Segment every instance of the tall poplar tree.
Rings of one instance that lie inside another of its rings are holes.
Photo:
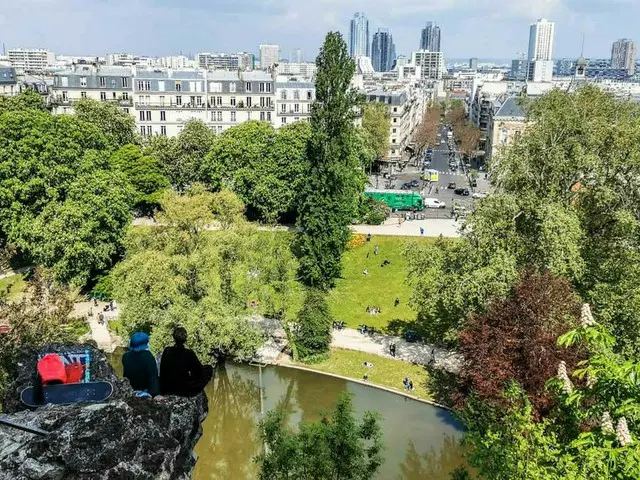
[[[331,287],[341,271],[341,257],[349,237],[349,225],[356,215],[357,201],[363,186],[363,176],[357,156],[354,120],[359,102],[358,94],[350,84],[355,71],[355,62],[348,56],[346,43],[339,32],[329,32],[316,61],[318,69],[316,80],[316,100],[313,106],[311,118],[312,134],[307,146],[310,169],[306,184],[302,187],[298,223],[299,231],[296,244],[301,257],[300,276],[307,285],[325,290]]]

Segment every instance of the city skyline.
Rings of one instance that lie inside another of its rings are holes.
[[[46,48],[59,54],[78,55],[99,55],[122,51],[154,56],[182,54],[193,55],[203,51],[246,51],[257,53],[259,44],[279,44],[283,53],[301,47],[308,60],[314,58],[326,33],[331,30],[339,30],[348,42],[350,20],[357,10],[368,16],[371,34],[382,26],[393,32],[397,53],[408,55],[417,48],[417,41],[427,20],[435,22],[442,28],[442,48],[445,58],[516,58],[517,52],[527,51],[527,27],[538,18],[544,17],[556,22],[555,59],[580,55],[583,32],[585,36],[585,57],[610,58],[612,43],[622,37],[634,39],[635,33],[631,19],[640,12],[640,4],[622,0],[485,1],[411,0],[377,0],[373,2],[325,0],[309,5],[289,0],[258,2],[251,0],[206,2],[202,0],[187,0],[174,7],[166,0],[139,0],[132,2],[109,0],[54,2],[50,0],[23,0],[5,6],[0,14],[0,41],[8,48]]]

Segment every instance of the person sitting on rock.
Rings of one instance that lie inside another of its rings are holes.
[[[123,372],[123,376],[128,379],[137,396],[149,396],[153,397],[159,394],[159,383],[157,365],[156,361],[149,349],[149,338],[148,334],[141,332],[137,332],[131,335],[129,349],[122,357]]]
[[[176,327],[173,332],[174,346],[166,347],[162,355],[160,367],[160,390],[163,395],[171,394],[183,396],[192,396],[196,395],[202,391],[211,379],[213,372],[212,366],[208,365],[203,366],[193,351],[184,347],[187,340],[187,332],[185,328],[181,327]]]

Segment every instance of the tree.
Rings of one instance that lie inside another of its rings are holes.
[[[417,128],[413,139],[416,144],[417,150],[416,154],[421,155],[423,151],[427,148],[435,146],[437,143],[437,135],[440,123],[440,109],[437,107],[429,107],[426,111],[421,123]]]
[[[560,361],[565,361],[569,373],[574,370],[579,360],[583,359],[584,352],[574,349],[568,350],[557,345],[557,339],[560,335],[577,326],[580,313],[580,304],[568,281],[548,273],[527,272],[520,277],[512,294],[505,301],[495,301],[490,304],[486,313],[482,315],[472,314],[459,334],[460,350],[465,360],[460,375],[462,387],[457,400],[462,403],[465,397],[472,393],[479,399],[491,403],[504,402],[503,391],[510,382],[517,382],[528,397],[534,415],[546,415],[554,405],[544,384],[555,372]]]
[[[103,133],[109,144],[112,148],[116,149],[128,144],[132,144],[137,143],[138,138],[135,132],[135,122],[132,116],[124,112],[114,104],[107,102],[100,102],[89,99],[82,99],[74,104],[75,115],[79,119],[95,126]]]
[[[29,88],[15,96],[4,96],[0,97],[0,114],[4,112],[12,111],[33,110],[46,111],[46,105],[44,100],[44,96],[33,89]]]
[[[391,125],[391,117],[385,104],[373,102],[363,104],[362,115],[362,127],[368,134],[373,148],[378,159],[384,157],[388,152],[390,143],[389,136]]]
[[[157,216],[164,227],[130,231],[127,241],[127,251],[124,259],[113,271],[114,298],[120,303],[122,324],[128,333],[141,329],[150,332],[152,347],[160,350],[170,342],[172,328],[179,324],[186,328],[198,355],[206,359],[231,357],[241,359],[251,358],[263,342],[262,330],[251,319],[252,314],[264,312],[258,308],[249,310],[248,305],[252,300],[261,305],[269,294],[269,301],[273,301],[273,291],[280,291],[282,278],[293,275],[296,265],[291,252],[287,249],[273,250],[274,245],[263,240],[254,225],[248,223],[242,216],[243,209],[233,192],[223,191],[213,194],[196,184],[181,195],[173,191],[166,192],[161,202],[162,210]],[[278,263],[278,267],[284,269],[280,276],[273,274],[273,262],[276,257],[289,259]],[[213,224],[222,225],[222,229],[215,232],[206,231],[206,227]]]
[[[449,108],[445,115],[445,122],[449,124],[454,128],[454,132],[465,124],[466,120],[466,112],[464,106],[460,100],[452,102]]]
[[[469,122],[459,125],[455,131],[455,133],[459,146],[461,152],[470,160],[476,154],[482,134],[479,128]]]
[[[324,292],[316,290],[309,289],[306,293],[303,305],[298,317],[295,343],[298,356],[303,359],[328,352],[331,339],[331,332],[333,319]]]
[[[0,297],[0,325],[9,327],[9,333],[0,333],[0,399],[4,387],[9,379],[15,378],[17,368],[17,357],[21,348],[28,345],[35,348],[50,342],[76,341],[72,326],[73,293],[66,287],[52,281],[51,274],[37,268],[23,295],[16,301],[9,301]]]
[[[334,480],[365,479],[373,478],[383,462],[382,451],[382,434],[377,415],[366,411],[361,422],[357,423],[354,417],[350,394],[344,393],[339,397],[336,409],[329,415],[324,415],[320,422],[313,424],[299,424],[299,433],[293,432],[286,424],[286,415],[280,410],[270,411],[260,425],[261,437],[266,446],[266,451],[256,457],[255,461],[260,467],[259,479],[266,479]]]
[[[182,130],[176,138],[169,138],[160,136],[149,138],[144,154],[153,156],[159,160],[163,167],[166,175],[174,187],[181,192],[186,190],[190,186],[202,180],[202,171],[204,159],[213,147],[216,137],[203,121],[192,119],[186,122]]]
[[[345,42],[338,32],[329,32],[316,62],[318,69],[316,80],[316,99],[311,117],[311,137],[308,143],[308,154],[310,169],[306,183],[301,190],[298,223],[299,231],[296,244],[301,260],[300,276],[306,284],[315,288],[326,289],[332,286],[341,269],[341,257],[349,237],[349,224],[357,215],[357,205],[363,186],[363,176],[358,164],[357,141],[353,123],[355,110],[359,100],[356,92],[351,86],[351,80],[355,71],[354,61],[349,57]]]
[[[110,163],[114,168],[123,172],[127,179],[134,189],[133,198],[133,207],[140,215],[151,215],[159,206],[159,202],[162,194],[166,189],[171,187],[170,183],[165,175],[158,159],[150,156],[143,155],[141,148],[136,145],[124,145],[110,157]]]

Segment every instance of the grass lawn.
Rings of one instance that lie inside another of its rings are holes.
[[[397,320],[399,324],[415,321],[415,312],[407,305],[413,291],[407,283],[406,262],[402,254],[404,246],[420,242],[433,242],[435,239],[391,236],[373,236],[371,242],[367,242],[362,246],[347,250],[343,256],[343,278],[337,280],[335,288],[329,293],[329,304],[335,319],[346,322],[348,327],[357,328],[361,323],[383,329],[392,321]],[[383,312],[374,316],[365,311],[367,306],[377,306]],[[391,261],[390,265],[380,267],[384,260]],[[379,245],[379,254],[374,256],[374,247]],[[400,304],[394,308],[395,297],[400,299]],[[363,275],[364,268],[368,268],[368,275]]]
[[[18,274],[6,278],[0,279],[0,295],[4,295],[8,292],[7,300],[17,300],[22,292],[26,287],[26,283],[24,279],[24,274]]]
[[[433,400],[426,387],[428,376],[427,371],[421,366],[393,359],[356,351],[341,349],[331,349],[330,359],[309,365],[305,364],[300,365],[316,370],[339,375],[358,380],[362,380],[365,373],[369,375],[367,382],[406,392],[403,387],[402,381],[407,375],[414,383],[414,390],[408,393],[422,399]],[[373,367],[369,368],[364,366],[364,362],[373,362]]]

